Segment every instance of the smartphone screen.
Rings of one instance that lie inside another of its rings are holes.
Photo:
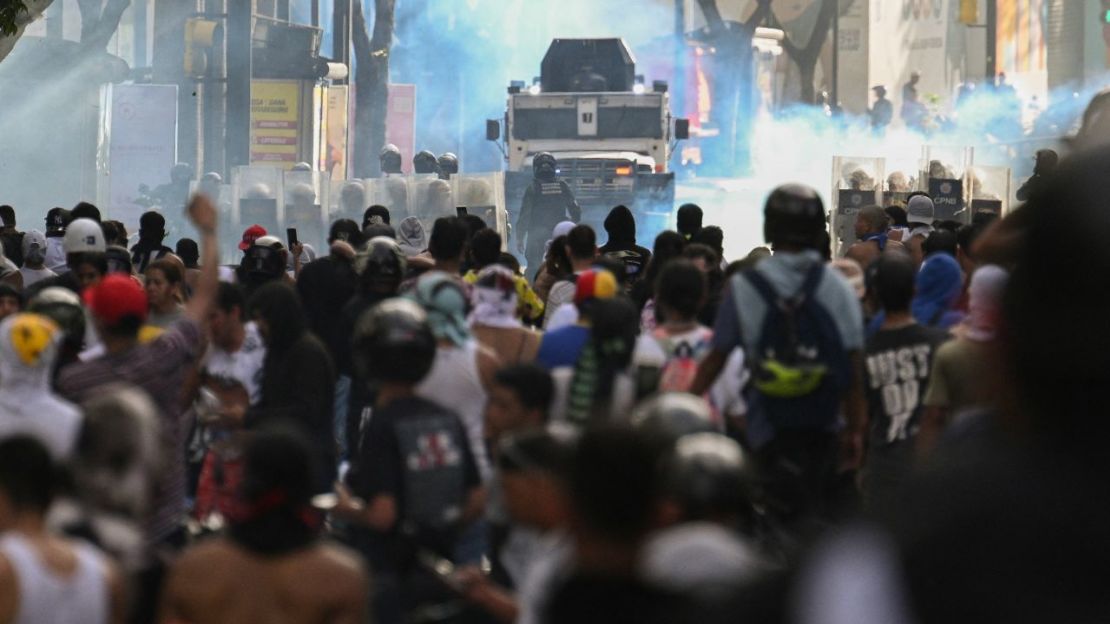
[[[460,206],[456,208],[457,217],[461,217],[466,216],[468,215],[468,211],[467,207],[463,206]]]
[[[297,228],[287,228],[287,239],[290,250],[298,241],[297,234]]]

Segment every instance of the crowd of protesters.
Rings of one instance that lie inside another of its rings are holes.
[[[49,211],[44,230],[17,228],[18,210],[0,205],[0,623],[161,622],[845,622],[1098,621],[1110,618],[1110,601],[1097,573],[1110,561],[1102,438],[1101,391],[1110,380],[1110,251],[1106,151],[1066,157],[1005,219],[936,222],[930,196],[915,193],[904,207],[861,209],[844,257],[832,261],[825,208],[812,187],[781,185],[765,200],[765,246],[731,262],[723,257],[725,233],[690,203],[677,210],[677,227],[641,244],[631,210],[618,205],[605,220],[605,243],[591,227],[557,219],[545,243],[529,231],[529,256],[543,259],[522,268],[501,234],[474,216],[391,222],[389,207],[370,206],[361,225],[345,218],[331,224],[327,252],[316,257],[254,225],[242,232],[240,263],[220,267],[216,208],[200,194],[185,209],[198,237],[165,245],[165,218],[153,211],[142,217],[138,243],[128,250],[126,229],[88,204]]]

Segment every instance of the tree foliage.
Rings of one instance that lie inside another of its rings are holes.
[[[11,36],[16,34],[20,27],[20,15],[27,13],[27,7],[22,0],[0,0],[0,35],[5,36]]]

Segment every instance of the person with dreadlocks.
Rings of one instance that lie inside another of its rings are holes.
[[[646,376],[636,374],[633,358],[639,330],[638,315],[634,305],[625,298],[595,299],[589,307],[589,335],[575,363],[554,368],[552,372],[555,389],[551,419],[581,425],[593,424],[627,412],[635,402],[646,394],[639,381]]]
[[[367,620],[369,579],[358,555],[320,540],[321,515],[309,505],[316,482],[312,448],[294,431],[278,428],[260,430],[245,446],[243,480],[228,518],[229,528],[225,535],[204,541],[184,553],[171,570],[163,596],[160,621],[250,624],[275,622],[306,623],[327,621],[353,623]]]

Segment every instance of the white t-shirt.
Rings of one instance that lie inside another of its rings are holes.
[[[551,597],[561,581],[571,572],[573,565],[573,545],[568,537],[560,531],[538,538],[533,557],[523,574],[523,580],[519,586],[516,597],[519,610],[516,624],[537,624],[542,621]]]
[[[667,334],[660,328],[639,337],[633,356],[633,363],[643,366],[662,366],[679,351],[688,352],[692,358],[700,364],[712,348],[712,330],[703,326],[697,326],[685,332],[674,334]],[[746,404],[741,393],[747,381],[748,374],[744,366],[744,357],[742,349],[736,348],[730,353],[723,370],[709,390],[707,398],[721,416],[737,417],[746,414]]]
[[[241,348],[233,354],[223,350],[214,344],[210,344],[202,366],[202,371],[216,379],[241,384],[247,391],[251,405],[257,404],[261,397],[261,386],[266,349],[254,321],[244,325],[245,335]]]
[[[59,275],[69,272],[66,263],[66,255],[64,249],[62,237],[47,237],[46,257],[44,266]]]
[[[767,570],[766,565],[757,554],[755,549],[739,539],[736,534],[716,524],[705,522],[694,522],[671,527],[655,533],[645,546],[640,563],[643,577],[661,587],[678,592],[693,592],[719,590],[744,582]]]
[[[26,288],[37,282],[54,277],[58,274],[46,268],[38,269],[33,269],[26,267],[19,268],[23,281],[23,287]]]
[[[576,282],[568,280],[560,280],[553,285],[549,293],[545,311],[545,329],[549,331],[553,329],[550,325],[553,315],[565,304],[573,304],[577,289]]]
[[[452,348],[439,347],[436,351],[435,360],[431,370],[416,388],[416,395],[457,413],[467,431],[473,454],[483,481],[489,480],[492,470],[484,442],[484,412],[488,397],[481,381],[478,362],[478,342],[470,339],[464,346]]]

